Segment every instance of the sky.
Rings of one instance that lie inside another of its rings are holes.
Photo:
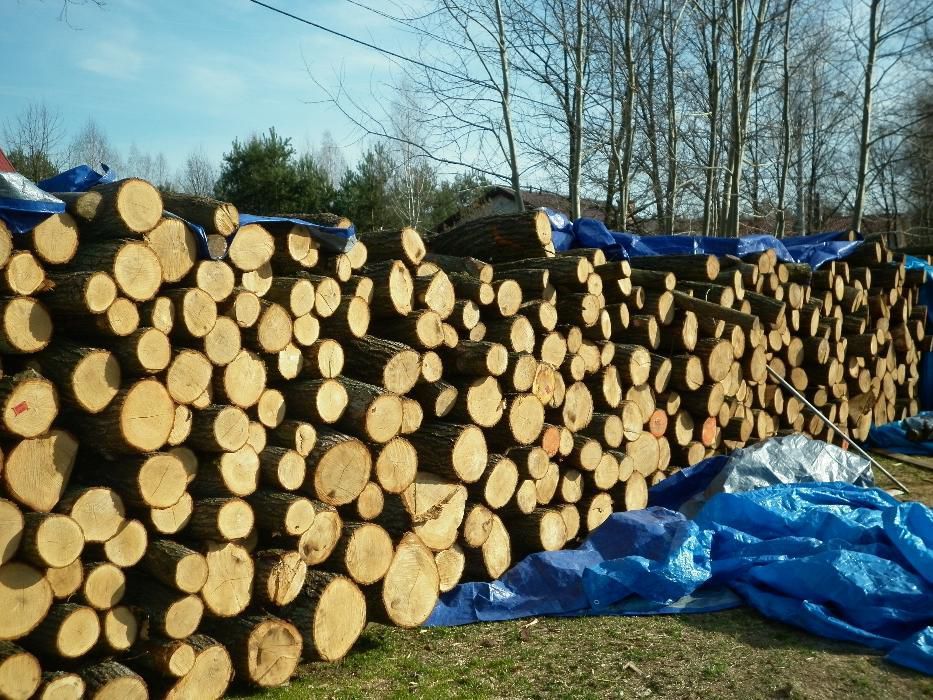
[[[0,128],[31,103],[42,102],[60,113],[67,135],[62,146],[92,116],[124,158],[132,144],[154,155],[164,153],[172,169],[179,169],[190,151],[201,149],[217,163],[235,138],[242,139],[273,126],[301,152],[317,144],[328,129],[352,164],[361,151],[361,134],[332,106],[309,72],[330,89],[341,85],[366,106],[373,88],[392,80],[392,62],[381,54],[274,13],[247,0],[107,0],[103,9],[80,1],[69,9],[67,22],[60,19],[63,0],[0,0],[0,56],[4,73],[0,85]],[[401,25],[345,0],[267,0],[269,4],[372,43],[398,50],[413,41]],[[404,11],[388,0],[365,0],[364,5],[397,14]]]

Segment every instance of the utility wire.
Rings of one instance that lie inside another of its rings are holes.
[[[447,70],[398,53],[333,29],[318,23],[273,6],[261,0],[248,0],[249,2],[273,12],[333,35],[391,57],[457,80],[488,89],[498,89],[493,84],[464,75],[455,73]],[[511,97],[549,108],[555,108],[553,104],[527,97],[513,92]]]

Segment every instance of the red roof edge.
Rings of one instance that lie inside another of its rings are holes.
[[[15,168],[13,166],[7,158],[1,147],[0,150],[0,172],[15,172]]]

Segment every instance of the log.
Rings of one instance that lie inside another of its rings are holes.
[[[61,671],[49,671],[42,674],[41,684],[35,697],[41,700],[79,700],[84,697],[85,689],[84,680],[76,673]]]
[[[237,269],[245,272],[257,270],[271,259],[275,246],[274,240],[267,230],[259,224],[252,223],[244,226],[240,226],[233,235],[227,253],[230,263]]]
[[[121,605],[104,612],[101,623],[102,633],[97,647],[106,653],[120,653],[129,650],[135,643],[139,634],[139,623],[134,612],[127,606]]]
[[[51,608],[42,623],[30,633],[25,642],[29,647],[48,655],[66,659],[75,659],[85,655],[95,646],[101,634],[101,623],[95,610],[89,607],[72,603],[58,603]]]
[[[301,591],[307,572],[307,565],[296,550],[271,549],[257,552],[254,558],[255,564],[254,593],[257,603],[264,605],[283,606],[292,602]]]
[[[392,561],[380,587],[373,591],[368,600],[370,616],[373,620],[387,622],[405,628],[418,627],[427,619],[436,604],[439,592],[439,576],[433,553],[412,533],[408,533],[398,542]]]
[[[535,254],[543,254],[551,240],[551,224],[546,214],[539,211],[530,211],[522,213],[470,220],[430,238],[428,243],[433,253],[449,255],[475,255],[481,252],[481,258],[491,262],[519,260]]]
[[[0,430],[10,435],[28,438],[33,438],[47,432],[58,413],[59,404],[57,392],[54,384],[33,370],[27,370],[14,375],[9,375],[0,379],[0,409],[2,416],[0,423]]]
[[[383,445],[377,446],[378,450],[375,454],[374,469],[376,480],[381,488],[388,493],[399,494],[409,487],[415,478],[419,462],[418,453],[410,441],[404,438],[398,437]]]
[[[54,568],[46,569],[45,574],[46,580],[51,588],[52,595],[58,600],[67,599],[78,591],[82,587],[84,576],[84,570],[80,558],[70,565],[62,568]]]
[[[254,517],[252,509],[246,501],[238,498],[208,498],[195,501],[194,511],[186,528],[186,535],[198,539],[220,541],[232,541],[244,538],[250,533],[254,524]]]
[[[108,438],[94,446],[97,450],[106,454],[121,454],[156,451],[166,443],[174,423],[175,406],[165,386],[156,379],[144,379],[119,392],[105,409],[90,420],[87,416],[73,415],[72,419],[79,425],[94,431],[104,430]]]
[[[206,629],[218,637],[229,650],[231,660],[237,674],[249,684],[263,688],[279,686],[287,682],[294,673],[301,658],[303,641],[299,631],[293,624],[268,614],[246,616],[209,624]]]
[[[196,449],[208,452],[235,452],[246,445],[249,435],[249,418],[243,410],[235,406],[214,405],[195,412],[192,419],[192,431],[187,443]]]
[[[326,568],[345,575],[361,586],[371,585],[381,580],[386,574],[393,559],[394,551],[392,540],[386,530],[374,523],[348,521],[344,523],[343,533],[332,554],[325,564]]]
[[[9,642],[0,642],[0,696],[10,700],[29,700],[39,687],[42,673],[39,661],[29,652]]]
[[[456,544],[451,547],[435,554],[435,562],[438,570],[439,580],[439,588],[440,592],[445,592],[454,588],[459,582],[463,574],[465,563],[465,555],[463,550]]]
[[[509,457],[490,453],[486,467],[481,479],[469,489],[469,493],[475,500],[483,503],[492,510],[497,510],[506,506],[513,498],[519,482],[519,473],[517,465]]]
[[[77,440],[69,433],[62,430],[54,429],[48,434],[37,438],[21,440],[7,455],[1,475],[8,495],[18,503],[36,511],[46,512],[55,507],[66,487],[71,474],[78,448]]]
[[[372,459],[369,449],[357,439],[333,430],[323,428],[318,431],[318,439],[308,458],[308,463],[314,465],[303,488],[325,503],[334,506],[346,505],[354,500],[362,491],[369,479],[372,469]]]
[[[78,559],[84,546],[84,533],[76,521],[65,515],[45,513],[26,513],[23,520],[21,541],[19,551],[20,558],[41,568],[61,568],[69,565]]]
[[[107,660],[80,670],[80,674],[86,685],[86,697],[90,700],[148,700],[149,695],[147,687],[143,678],[124,665],[112,660]]]
[[[470,380],[466,383],[462,381],[457,393],[452,405],[446,414],[450,419],[463,422],[471,422],[485,428],[491,428],[501,420],[505,409],[505,402],[498,381],[492,376],[482,376]]]
[[[149,574],[164,584],[184,593],[192,594],[197,593],[203,588],[208,576],[207,562],[204,556],[172,540],[164,539],[154,539],[149,542],[140,565]]]
[[[330,556],[340,537],[343,523],[337,510],[331,506],[318,501],[311,501],[316,513],[311,525],[298,539],[295,548],[307,565],[311,566],[322,563]]]
[[[487,538],[478,550],[466,550],[465,574],[468,578],[476,580],[483,579],[497,579],[510,567],[512,559],[510,535],[503,522],[497,515],[493,515],[491,527]]]
[[[43,220],[25,235],[25,245],[31,249],[42,261],[52,265],[64,265],[72,260],[78,250],[79,233],[77,223],[70,214],[63,212],[58,214],[54,214]],[[8,259],[8,253],[1,258]]]
[[[240,614],[249,605],[254,575],[254,563],[247,550],[240,545],[230,542],[209,542],[205,543],[205,554],[208,571],[208,576],[200,594],[204,604],[211,614],[220,617],[232,617]]]
[[[52,337],[52,322],[46,309],[39,301],[30,297],[19,296],[0,298],[0,315],[2,319],[0,326],[0,351],[9,354],[29,354],[39,352],[47,346]]]
[[[345,389],[348,399],[346,408],[337,421],[337,425],[350,432],[356,433],[369,440],[380,443],[385,443],[399,434],[402,423],[402,403],[397,395],[390,393],[379,387],[345,377],[337,379]]]
[[[69,267],[75,271],[102,271],[111,275],[121,293],[133,301],[144,302],[153,298],[159,290],[164,275],[157,255],[147,243],[124,239],[114,239],[81,246]]]
[[[416,266],[425,258],[426,250],[424,242],[415,228],[405,227],[401,229],[382,230],[362,233],[358,233],[358,238],[367,246],[369,260],[376,261],[398,259],[409,265]]]
[[[127,590],[125,575],[121,569],[108,562],[92,562],[85,564],[85,576],[81,589],[83,597],[87,604],[99,611],[110,609],[119,603],[123,598]]]
[[[423,430],[419,431],[408,438],[417,453],[417,467],[440,476],[469,483],[476,482],[482,475],[487,466],[487,452],[486,441],[482,431],[473,425],[462,425],[435,422],[424,425]]]
[[[197,698],[207,700],[218,700],[223,697],[233,678],[233,666],[229,655],[225,647],[208,636],[199,634],[191,637],[187,640],[196,652],[194,664],[190,672],[168,689],[165,696],[167,700],[186,700]]]
[[[170,217],[165,217],[150,231],[145,234],[144,238],[160,262],[163,283],[178,283],[189,273],[194,266],[198,257],[197,242],[191,229],[181,220]]]

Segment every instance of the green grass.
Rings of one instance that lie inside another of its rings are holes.
[[[766,619],[747,608],[713,614],[627,618],[618,617],[526,620],[427,630],[405,630],[370,624],[352,652],[341,663],[305,663],[289,686],[257,694],[241,687],[235,696],[279,700],[314,698],[603,698],[784,698],[821,700],[825,698],[933,698],[933,679],[887,663],[864,647],[833,642]],[[911,490],[910,497],[933,505],[933,472],[884,460]]]

